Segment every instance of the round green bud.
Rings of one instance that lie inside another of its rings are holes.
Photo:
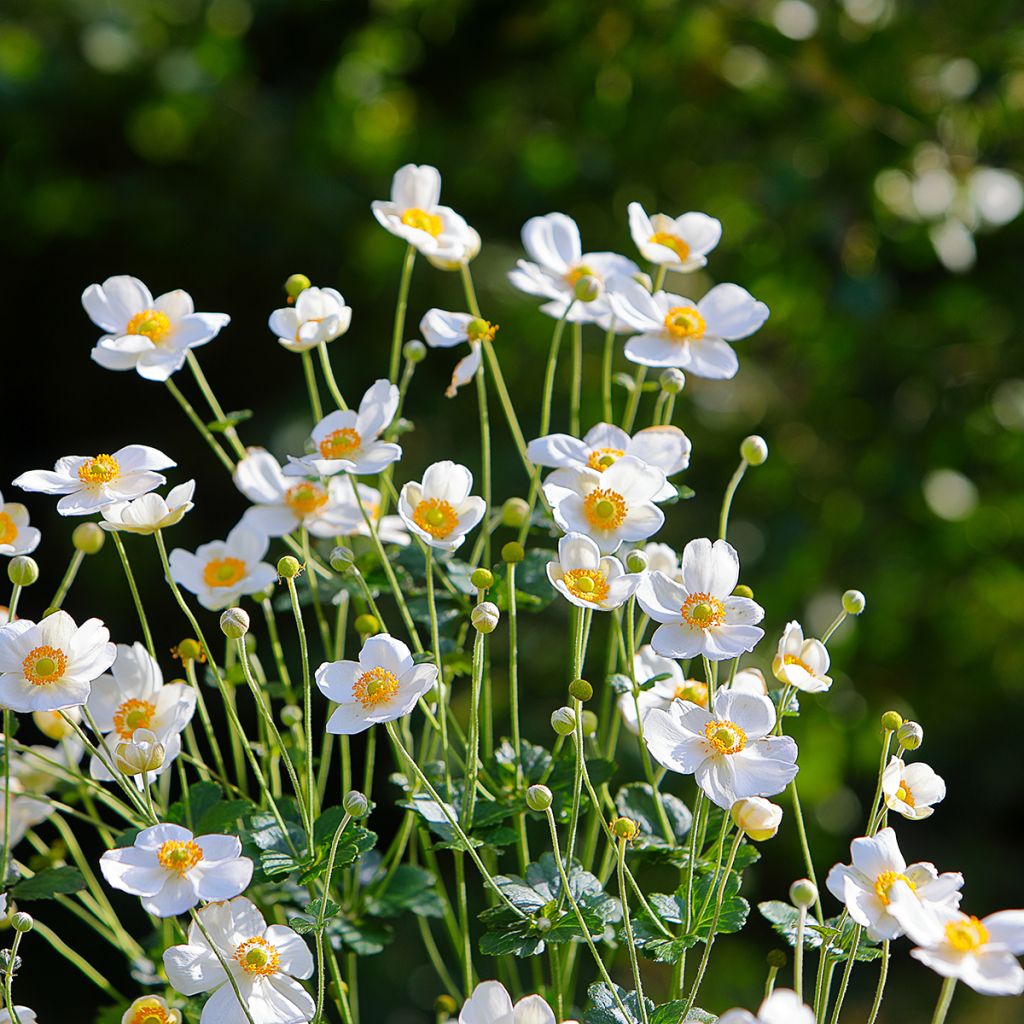
[[[177,653],[183,662],[193,661],[201,658],[203,654],[202,648],[198,641],[192,638],[188,638],[181,641],[177,647]]]
[[[280,712],[280,717],[282,724],[289,728],[299,725],[303,720],[304,715],[301,707],[292,704],[283,706]]]
[[[541,933],[545,933],[553,928],[553,923],[549,917],[545,916],[538,917],[534,924],[536,930]]]
[[[766,959],[770,968],[781,969],[785,967],[788,961],[786,953],[780,949],[774,949],[769,951]]]
[[[674,367],[665,369],[660,375],[659,380],[661,390],[667,394],[673,395],[681,393],[685,386],[685,376],[682,371]]]
[[[631,842],[640,834],[640,826],[636,820],[625,817],[618,817],[611,823],[611,830],[616,837]]]
[[[435,1014],[439,1017],[448,1018],[453,1016],[457,1009],[457,1005],[454,999],[446,993],[438,996],[435,1000],[434,1005]]]
[[[625,560],[627,570],[632,573],[639,573],[643,572],[648,568],[649,560],[648,555],[642,550],[636,549],[629,552]]]
[[[292,579],[298,576],[302,570],[302,565],[295,556],[288,555],[282,557],[277,564],[278,575],[282,578],[288,579]]]
[[[750,599],[754,598],[752,589],[748,586],[740,584],[735,587],[732,593],[732,596]]]
[[[356,630],[361,636],[365,636],[375,634],[380,631],[380,624],[375,616],[371,614],[365,613],[356,617],[354,624]]]
[[[12,584],[23,587],[29,587],[39,579],[39,567],[35,560],[28,556],[20,555],[11,559],[8,565],[8,578]]]
[[[899,730],[904,723],[902,716],[896,711],[891,710],[884,713],[881,717],[881,724],[883,729],[890,732],[895,732]]]
[[[866,599],[864,594],[857,590],[848,590],[843,594],[842,601],[843,610],[850,615],[859,615],[865,610],[866,604]]]
[[[311,286],[311,281],[306,275],[300,274],[292,274],[287,279],[284,286],[286,292],[289,297],[294,300],[304,291]]]
[[[427,353],[427,347],[423,342],[417,339],[412,339],[403,346],[403,355],[406,361],[414,365],[423,361]]]
[[[538,811],[545,811],[551,806],[553,798],[551,790],[546,786],[537,784],[529,787],[526,794],[526,801],[527,805],[531,810]]]
[[[897,731],[897,739],[900,745],[907,750],[916,750],[923,744],[923,728],[919,723],[912,721],[906,721]]]
[[[361,792],[355,790],[351,790],[345,794],[342,805],[345,812],[353,818],[358,819],[365,817],[369,810],[369,802],[366,796]]]
[[[576,281],[574,288],[574,295],[577,301],[586,303],[596,301],[600,296],[603,289],[601,281],[597,277],[587,274],[585,274]]]
[[[740,451],[741,456],[750,466],[760,466],[767,460],[768,454],[767,442],[761,437],[757,435],[750,435],[741,442]]]
[[[523,545],[517,542],[508,542],[502,548],[501,552],[502,560],[507,563],[517,563],[523,561],[525,555],[525,551]]]
[[[500,620],[500,612],[496,604],[488,601],[484,601],[475,606],[471,613],[471,621],[474,627],[479,633],[488,634],[496,629]]]
[[[503,503],[501,511],[501,522],[503,526],[511,528],[520,528],[527,522],[530,514],[530,508],[528,502],[520,497],[513,497],[508,499]]]
[[[239,639],[246,636],[250,627],[250,620],[248,615],[242,608],[235,607],[225,610],[220,616],[220,627],[225,636],[230,639]]]
[[[481,567],[473,571],[470,578],[472,585],[480,590],[485,590],[494,586],[494,578],[493,574],[490,570]]]
[[[22,912],[17,912],[10,917],[10,924],[15,931],[21,933],[26,933],[32,930],[34,926],[34,920],[28,913]]]
[[[353,566],[355,559],[354,554],[350,548],[340,545],[333,548],[329,556],[329,563],[334,570],[339,573],[343,573],[349,570]]]
[[[550,720],[551,726],[557,735],[564,736],[570,735],[574,732],[576,725],[576,716],[574,711],[571,707],[564,706],[552,713]]]
[[[790,887],[789,894],[792,904],[798,908],[808,908],[815,904],[818,897],[818,889],[811,880],[804,878],[796,881]]]
[[[86,522],[78,525],[72,533],[72,542],[75,549],[87,555],[94,555],[101,550],[105,542],[106,534],[96,523]]]
[[[596,734],[598,723],[597,715],[593,711],[587,710],[583,710],[581,714],[581,723],[583,734],[588,737]]]
[[[569,686],[569,693],[571,697],[582,702],[590,700],[593,695],[593,686],[586,680],[581,678],[573,681]]]

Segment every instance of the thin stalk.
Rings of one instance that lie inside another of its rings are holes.
[[[339,410],[347,410],[347,406],[336,381],[327,348],[327,342],[322,342],[317,346],[323,375],[328,389]]]
[[[289,576],[286,581],[292,606],[299,643],[303,682],[306,773],[306,798],[308,802],[308,818],[311,823],[317,817],[316,799],[316,785],[314,771],[312,727],[312,681],[309,662],[308,646],[304,623],[294,578]],[[309,851],[313,852],[312,830],[309,832]]]
[[[208,428],[206,424],[169,377],[164,383],[183,410],[188,418],[196,428],[224,467],[229,473],[233,473],[235,464],[218,440]]]
[[[402,268],[394,318],[389,368],[389,378],[392,383],[397,383],[398,379],[410,285],[416,254],[416,250],[411,244],[407,246]]]
[[[931,1024],[944,1024],[954,993],[957,982],[956,977],[950,977],[945,979],[941,989],[940,994],[932,1019]]]
[[[637,413],[647,371],[647,366],[639,366],[635,373],[632,390],[629,395],[623,417],[622,429],[629,433],[632,429]]]
[[[794,950],[794,989],[798,997],[802,1000],[803,996],[803,970],[804,948],[804,938],[808,906],[800,905],[799,912]]]
[[[311,412],[315,423],[319,423],[323,418],[323,412],[311,354],[310,350],[303,350],[301,356],[303,370]]]
[[[433,548],[427,545],[426,554],[426,574],[427,598],[431,635],[431,641],[437,673],[438,705],[437,710],[446,784],[449,795],[451,791],[449,747],[447,725],[448,699],[445,686],[443,665],[440,648],[439,628],[433,579]]]
[[[890,956],[890,942],[887,940],[882,942],[882,953],[880,974],[871,1010],[866,1024],[874,1024],[881,1005],[887,981]]]
[[[186,357],[189,366],[213,414],[219,422],[226,421],[226,414],[214,394],[201,368],[193,350],[188,350]],[[224,433],[238,458],[244,458],[246,453],[244,446],[241,442],[234,426],[225,426]]]
[[[615,334],[614,321],[606,332],[603,346],[602,369],[602,400],[603,420],[607,423],[613,423],[612,378]]]
[[[583,363],[582,326],[581,322],[574,322],[572,336],[572,360],[570,404],[570,433],[574,436],[580,436],[580,415]]]
[[[473,650],[471,688],[471,704],[466,757],[466,785],[462,818],[465,828],[471,829],[475,807],[479,764],[480,734],[480,697],[483,678],[486,645],[484,632],[475,631]]]
[[[739,465],[731,478],[724,494],[719,521],[719,538],[725,540],[727,535],[728,521],[733,499],[740,482],[744,475],[749,464],[746,459],[741,457]]]
[[[852,969],[856,959],[855,955],[859,944],[862,929],[860,925],[856,925],[853,930],[850,950],[847,957],[836,1002],[830,1024],[837,1024],[846,995]]]
[[[156,658],[155,647],[139,591],[127,555],[123,542],[118,531],[112,531],[111,536],[116,549],[121,560],[139,619],[147,649],[152,657]]]
[[[76,549],[73,553],[67,569],[55,594],[50,603],[50,607],[56,609],[60,608],[76,577],[85,556],[83,551]]]
[[[648,1019],[637,954],[630,917],[628,895],[625,877],[625,852],[626,840],[619,838],[618,845],[617,871],[620,899],[623,911],[623,925],[638,1004],[640,1008],[643,1024],[647,1024]]]

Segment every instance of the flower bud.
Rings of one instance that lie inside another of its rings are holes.
[[[294,300],[305,290],[311,287],[311,281],[306,275],[300,274],[292,274],[287,279],[284,286],[286,292],[289,298]]]
[[[81,710],[78,706],[63,710],[63,714],[57,711],[37,711],[32,714],[33,721],[39,731],[50,740],[58,742],[73,734],[74,730],[70,724],[65,720],[64,715],[76,723],[81,720]]]
[[[230,639],[240,639],[248,633],[250,626],[250,620],[248,615],[242,608],[234,607],[226,610],[220,616],[220,627],[225,636]]]
[[[365,817],[369,809],[369,803],[367,797],[361,792],[355,790],[351,790],[345,794],[343,801],[343,808],[348,815],[355,819],[359,819]]]
[[[380,630],[380,623],[373,614],[365,613],[355,617],[354,626],[358,634],[365,636],[377,634]]]
[[[11,559],[8,565],[8,578],[12,584],[23,587],[32,586],[39,578],[39,567],[35,560],[28,556],[20,555]]]
[[[87,522],[77,525],[72,534],[72,543],[75,549],[86,555],[94,555],[102,549],[107,535],[95,522]]]
[[[769,951],[766,958],[769,967],[779,970],[785,967],[788,961],[788,957],[784,951],[780,949],[774,949]]]
[[[500,613],[497,605],[492,602],[485,601],[476,605],[471,613],[471,621],[474,627],[479,633],[488,634],[496,629],[500,620]]]
[[[775,837],[784,814],[781,807],[762,797],[752,797],[739,799],[733,804],[730,810],[731,817],[738,828],[747,834],[750,839],[760,842]]]
[[[280,717],[282,724],[289,728],[299,725],[303,720],[304,714],[302,708],[293,704],[283,706],[280,712]]]
[[[598,722],[597,716],[593,711],[587,710],[583,710],[581,714],[581,726],[584,736],[589,737],[597,733]]]
[[[520,563],[525,557],[525,551],[523,545],[517,542],[509,542],[502,546],[501,552],[502,560],[507,563]]]
[[[355,559],[354,554],[350,548],[340,545],[333,548],[329,556],[329,564],[337,573],[343,573],[349,570],[353,566]]]
[[[289,555],[281,557],[277,564],[277,569],[279,577],[287,579],[292,579],[298,576],[302,570],[302,564],[294,556]]]
[[[117,744],[114,751],[115,766],[125,775],[132,776],[155,772],[163,765],[165,758],[165,748],[151,731],[137,728],[131,740],[123,741]]]
[[[618,817],[611,823],[611,829],[613,833],[617,838],[631,842],[640,834],[640,827],[637,821],[626,817]]]
[[[745,598],[749,599],[753,599],[753,590],[748,586],[740,584],[733,589],[732,596]]]
[[[454,999],[446,993],[440,995],[435,999],[434,1006],[435,1014],[440,1018],[449,1018],[453,1016],[457,1009],[457,1005]]]
[[[177,653],[183,663],[198,660],[202,660],[203,656],[202,648],[198,641],[192,638],[188,638],[177,644]]]
[[[766,441],[758,435],[750,435],[743,440],[740,447],[740,455],[750,466],[761,466],[768,458],[768,447]]]
[[[552,929],[553,923],[549,917],[545,916],[540,916],[535,922],[534,926],[537,931],[543,934]]]
[[[634,549],[627,554],[625,561],[627,570],[631,573],[639,573],[643,572],[648,568],[649,560],[648,555],[642,550],[638,549]]]
[[[481,567],[473,571],[470,578],[471,583],[479,590],[485,590],[494,586],[494,578],[493,574],[490,570]]]
[[[791,886],[789,892],[790,900],[795,907],[805,909],[813,906],[818,897],[818,889],[811,880],[805,878],[795,881]]]
[[[681,370],[672,366],[662,371],[659,377],[660,389],[667,394],[675,395],[680,393],[684,390],[685,384],[685,376]]]
[[[513,497],[506,500],[502,506],[501,513],[501,522],[503,526],[511,528],[521,528],[527,521],[530,514],[530,508],[528,502],[520,497]]]
[[[570,696],[577,700],[584,702],[590,700],[593,695],[593,687],[586,679],[576,679],[568,686]]]
[[[574,286],[574,295],[576,300],[586,303],[593,302],[599,298],[603,289],[601,281],[597,277],[587,274],[579,277]]]
[[[899,730],[904,723],[902,716],[896,711],[891,710],[884,713],[881,717],[881,723],[883,730],[890,732],[895,732]]]
[[[526,804],[531,810],[538,811],[545,811],[551,806],[553,798],[551,790],[546,786],[537,784],[529,787],[526,794]]]
[[[568,736],[574,732],[576,725],[576,716],[573,709],[567,706],[560,708],[553,712],[550,719],[551,725],[556,734],[563,736]]]
[[[866,604],[866,599],[864,594],[857,590],[848,590],[843,594],[842,601],[843,610],[850,615],[859,615],[865,610]]]
[[[417,339],[412,339],[404,344],[402,351],[405,359],[408,363],[415,365],[423,361],[427,353],[427,347],[423,342]]]
[[[34,925],[34,920],[28,913],[22,912],[17,912],[11,916],[10,921],[11,926],[16,932],[25,933],[31,931]]]
[[[906,721],[897,731],[897,739],[900,745],[907,750],[916,750],[922,745],[923,739],[923,728],[919,723],[912,721]]]

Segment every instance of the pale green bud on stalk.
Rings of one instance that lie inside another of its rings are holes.
[[[843,594],[842,601],[843,610],[850,615],[859,615],[865,610],[866,604],[866,599],[864,594],[857,590],[848,590]]]
[[[177,654],[183,663],[197,660],[201,658],[203,653],[202,648],[198,641],[192,638],[186,638],[177,645]]]
[[[916,750],[923,744],[923,728],[919,723],[912,721],[906,721],[897,731],[897,740],[899,744],[907,750]]]
[[[477,568],[471,575],[470,580],[473,586],[479,590],[485,590],[494,586],[494,576],[492,572],[485,568]]]
[[[570,735],[574,732],[576,725],[576,716],[574,711],[571,707],[564,706],[552,713],[550,720],[551,726],[557,735],[564,736]]]
[[[96,523],[87,522],[77,525],[72,534],[72,543],[75,549],[87,555],[97,554],[103,547],[107,535]]]
[[[537,931],[541,933],[545,933],[553,928],[553,923],[550,918],[546,916],[542,916],[536,920],[534,926]]]
[[[417,339],[410,339],[403,347],[403,356],[407,362],[414,365],[423,361],[427,353],[427,347],[423,342]]]
[[[758,842],[766,841],[776,835],[783,816],[782,808],[768,800],[760,797],[738,799],[732,806],[730,812],[733,822],[751,839]]]
[[[750,435],[741,442],[740,451],[741,456],[750,466],[760,466],[768,459],[768,446],[766,441],[758,435]]]
[[[593,696],[593,686],[586,680],[581,678],[573,681],[569,686],[569,693],[571,697],[582,702],[590,700]]]
[[[748,586],[740,584],[733,589],[732,596],[741,597],[749,599],[753,599],[753,590]]]
[[[649,563],[649,558],[644,550],[636,549],[629,552],[625,560],[627,570],[632,573],[640,573],[646,570]]]
[[[603,289],[602,283],[597,277],[590,275],[583,275],[576,282],[574,286],[574,295],[576,300],[582,302],[587,303],[592,302],[598,299],[602,293]]]
[[[23,912],[17,912],[11,916],[10,921],[11,926],[15,931],[23,934],[32,930],[34,926],[34,920],[30,914]]]
[[[284,286],[286,293],[290,299],[295,300],[300,294],[311,286],[311,282],[310,278],[302,274],[292,274],[287,279]]]
[[[474,627],[479,633],[488,634],[496,629],[500,620],[500,612],[496,604],[486,601],[480,603],[472,610],[471,621]]]
[[[220,616],[220,627],[225,636],[231,639],[239,639],[246,636],[250,627],[250,620],[248,615],[242,608],[235,607],[225,610]]]
[[[804,878],[796,881],[790,887],[789,894],[792,904],[798,908],[806,909],[814,905],[818,897],[818,889],[811,880]]]
[[[279,577],[286,579],[292,579],[298,576],[302,570],[302,564],[294,556],[288,555],[282,557],[277,564],[277,569]]]
[[[685,385],[685,375],[679,368],[672,367],[664,370],[659,377],[659,383],[662,391],[667,394],[674,395],[681,393],[684,389]]]
[[[340,545],[333,548],[329,557],[329,563],[334,570],[339,573],[344,573],[353,567],[355,560],[354,554],[350,548]]]
[[[303,720],[304,715],[302,708],[296,705],[285,705],[280,712],[280,717],[282,724],[289,728],[299,725]]]
[[[355,617],[354,626],[358,634],[362,636],[372,635],[380,632],[380,623],[373,614],[365,613]]]
[[[618,817],[612,822],[611,829],[613,833],[617,838],[632,842],[640,833],[640,826],[636,820],[625,817]]]
[[[516,542],[508,542],[502,547],[501,554],[503,561],[507,563],[517,563],[523,561],[525,554],[523,545]]]
[[[355,790],[351,790],[344,795],[342,806],[346,813],[355,819],[360,819],[366,816],[369,810],[369,802],[366,796],[360,792]]]
[[[526,802],[528,807],[532,810],[540,812],[547,810],[551,806],[553,798],[551,790],[547,786],[538,784],[529,787],[526,794]]]
[[[503,526],[511,528],[520,528],[526,523],[530,513],[529,503],[521,497],[513,497],[506,500],[502,506],[501,513],[501,522]]]
[[[598,723],[597,715],[593,711],[587,710],[583,710],[581,716],[581,723],[583,734],[588,737],[596,734]]]
[[[28,587],[35,583],[39,577],[39,567],[35,560],[28,556],[21,555],[12,558],[8,565],[8,577],[11,583],[17,586]]]
[[[442,994],[435,999],[434,1006],[435,1014],[441,1019],[446,1019],[452,1017],[455,1013],[457,1009],[457,1005],[454,999],[448,994]]]
[[[149,730],[137,729],[131,740],[118,743],[114,751],[115,766],[125,775],[132,776],[155,772],[163,765],[165,757],[165,748]]]
[[[891,732],[895,732],[899,730],[904,723],[902,716],[896,711],[891,710],[884,713],[881,717],[881,724],[884,731]]]

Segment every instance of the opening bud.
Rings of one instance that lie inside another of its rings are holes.
[[[403,346],[403,355],[406,361],[414,365],[423,361],[427,353],[427,347],[423,342],[417,339],[412,339]]]
[[[848,590],[843,594],[842,601],[843,610],[850,615],[859,615],[865,610],[866,604],[866,599],[864,594],[857,590]]]
[[[906,721],[897,731],[897,739],[900,745],[909,750],[916,750],[923,744],[923,728],[919,723],[912,721]]]
[[[293,705],[286,705],[281,709],[280,716],[282,724],[289,728],[299,725],[303,720],[304,714],[301,706]]]
[[[23,587],[29,587],[39,579],[39,567],[35,560],[28,556],[21,555],[12,558],[8,565],[8,578],[12,584]]]
[[[582,702],[590,700],[593,695],[593,687],[587,680],[579,678],[573,681],[569,686],[569,693],[571,697]]]
[[[614,835],[619,839],[631,842],[640,834],[640,826],[636,820],[625,817],[618,817],[612,823],[611,828]]]
[[[343,573],[349,570],[353,565],[355,561],[355,556],[351,549],[340,545],[333,548],[329,557],[329,563],[336,572]]]
[[[750,839],[759,842],[775,837],[783,816],[783,812],[781,807],[762,797],[752,797],[738,800],[731,807],[730,814],[737,827],[747,834]]]
[[[287,579],[293,579],[301,573],[302,569],[302,564],[293,556],[288,555],[281,558],[277,564],[277,569],[279,577]]]
[[[662,391],[668,394],[679,394],[684,390],[685,384],[685,376],[683,372],[677,368],[673,367],[665,369],[660,375],[659,380],[660,386]]]
[[[284,286],[286,293],[290,299],[295,300],[300,294],[311,286],[311,281],[306,275],[300,274],[292,274],[287,279]]]
[[[165,748],[151,731],[137,728],[131,740],[118,743],[114,751],[115,766],[125,775],[134,776],[155,772],[163,765],[165,758]]]
[[[477,568],[471,575],[470,579],[473,586],[480,590],[485,590],[494,586],[494,577],[492,572],[485,568]]]
[[[364,613],[355,618],[354,626],[358,634],[365,636],[377,634],[380,630],[380,624],[376,617],[372,614]]]
[[[625,560],[627,570],[632,573],[639,573],[643,572],[648,568],[649,562],[649,556],[642,550],[636,549],[629,552]]]
[[[508,542],[502,547],[501,554],[503,561],[507,563],[517,563],[523,561],[525,555],[525,551],[523,545],[517,542]]]
[[[553,798],[551,790],[546,786],[537,784],[529,787],[526,794],[526,801],[527,805],[531,810],[538,811],[545,811],[551,806]]]
[[[552,713],[550,720],[552,728],[557,735],[564,736],[570,735],[574,732],[576,725],[576,715],[572,708],[566,706],[558,709]]]
[[[750,435],[741,442],[740,451],[741,456],[750,466],[761,466],[768,458],[768,446],[766,441],[758,435]]]
[[[740,584],[735,587],[732,593],[732,596],[741,597],[749,599],[753,599],[753,590],[748,586]]]
[[[528,503],[525,499],[518,497],[513,497],[506,500],[502,506],[501,515],[501,522],[503,526],[513,528],[521,528],[527,521],[530,514],[530,508]]]
[[[31,931],[34,926],[34,920],[28,913],[22,912],[17,912],[11,916],[10,921],[11,926],[16,932],[25,933]]]
[[[602,293],[603,289],[602,283],[597,277],[590,275],[583,275],[576,282],[574,288],[574,295],[577,301],[588,303],[598,299]]]
[[[810,908],[818,898],[818,891],[813,882],[805,878],[795,881],[791,886],[789,892],[791,903],[798,908]]]
[[[220,616],[220,627],[225,636],[230,639],[240,639],[248,633],[250,626],[250,620],[248,615],[242,608],[234,607],[226,610]]]
[[[87,555],[94,555],[101,550],[105,542],[106,534],[96,523],[88,522],[77,525],[72,534],[72,542],[75,549]]]
[[[881,724],[883,729],[889,732],[895,732],[899,730],[905,722],[902,717],[898,712],[890,710],[884,713],[881,717]]]
[[[366,796],[361,792],[355,790],[351,790],[345,794],[343,801],[343,810],[353,818],[358,819],[365,817],[369,810],[369,802]]]
[[[472,610],[471,621],[474,627],[479,633],[488,634],[496,629],[500,620],[500,613],[497,605],[492,602],[486,601],[480,603]]]

